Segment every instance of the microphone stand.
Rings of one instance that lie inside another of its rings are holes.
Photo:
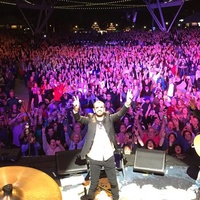
[[[120,146],[118,149],[119,157],[120,155],[119,162],[120,167],[119,165],[120,170],[122,173],[123,178],[122,183],[122,185],[120,189],[125,186],[127,185],[126,176],[125,163],[125,159],[123,150]]]
[[[28,145],[28,154],[29,162],[29,166],[31,166],[31,153],[29,137],[30,137],[30,131],[31,119],[29,113],[27,111],[26,107],[24,106],[24,102],[21,100],[19,100],[24,111],[27,117],[27,122],[25,126],[25,130],[28,130],[28,133],[25,132],[25,134],[27,134],[28,141],[27,139]]]

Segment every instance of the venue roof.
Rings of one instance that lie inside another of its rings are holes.
[[[137,17],[137,13],[141,18],[140,11],[145,9],[145,13],[143,12],[142,18],[147,21],[152,17],[161,31],[169,31],[171,28],[180,12],[184,11],[184,18],[194,13],[194,11],[199,12],[200,7],[198,11],[199,0],[0,0],[0,9],[4,9],[0,16],[3,16],[2,13],[9,14],[11,13],[6,13],[9,8],[15,9],[19,11],[28,25],[34,33],[40,33],[49,19],[52,19],[51,16],[54,10],[60,13],[53,19],[61,17],[60,21],[65,18],[67,22],[71,22],[81,14],[79,20],[83,25],[83,20],[91,20],[91,15],[90,9],[95,14],[96,14],[95,18],[105,18],[105,13],[111,15],[111,10],[113,16],[113,11],[116,10],[116,12],[121,11],[125,12],[126,18],[130,17],[130,19],[134,24]],[[38,19],[37,23],[32,28],[33,15]],[[76,14],[71,14],[72,18],[64,17],[64,13],[75,13],[76,10]],[[39,11],[36,17],[33,12],[36,11],[34,10]],[[115,18],[119,17],[118,13],[114,13]],[[165,8],[170,9],[169,12],[164,12]],[[164,24],[169,20],[169,25],[168,27]],[[187,7],[183,7],[186,3]],[[171,9],[173,6],[176,9]],[[31,14],[32,19],[29,19]],[[7,8],[1,8],[5,6]],[[100,13],[102,9],[103,13]],[[167,13],[167,17],[165,14]]]
[[[142,7],[146,6],[145,2],[142,0],[45,0],[46,5],[54,5],[55,8],[60,9],[126,9],[131,8]],[[3,0],[5,1],[0,1],[0,3],[10,5],[16,5],[20,3],[21,4],[32,5],[36,5],[34,6],[40,5],[42,1],[40,0]],[[150,0],[153,1],[155,0]],[[162,1],[164,0],[159,0]]]
[[[146,7],[148,2],[150,4],[159,2],[164,4],[171,3],[175,3],[179,0],[131,0],[44,0],[45,4],[48,5],[52,5],[57,9],[69,9],[67,10],[76,9],[125,9],[141,7]],[[0,0],[0,4],[12,5],[14,6],[18,4],[23,4],[27,6],[27,7],[33,5],[38,6],[36,5],[41,5],[42,0]],[[195,1],[193,0],[182,0],[183,2],[190,1]]]

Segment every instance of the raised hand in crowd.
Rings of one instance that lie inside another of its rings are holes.
[[[132,89],[128,89],[126,97],[126,101],[125,105],[129,107],[130,105],[131,107],[132,100],[133,98]]]
[[[78,96],[74,96],[73,105],[73,109],[75,112],[79,112],[80,106],[79,97]]]

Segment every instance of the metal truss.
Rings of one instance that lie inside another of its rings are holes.
[[[148,0],[142,0],[146,3],[147,7],[148,10],[153,18],[157,24],[160,30],[164,32],[169,32],[180,11],[185,1],[186,0],[154,0],[156,1]],[[163,11],[162,9],[171,7],[175,7],[173,6],[179,7],[175,15],[168,28],[166,26],[166,22],[163,15]],[[159,15],[160,19],[159,20],[155,13],[155,9],[158,9],[159,13]]]
[[[12,5],[17,5],[20,11],[28,25],[33,34],[37,34],[41,33],[51,15],[55,9],[74,10],[80,10],[99,9],[103,10],[110,9],[134,9],[138,7],[146,7],[161,31],[169,32],[177,17],[185,1],[190,1],[188,0],[94,0],[37,0],[4,0],[4,3],[10,3]],[[166,22],[163,13],[163,9],[168,8],[175,7],[179,7],[176,13],[168,27],[166,27]],[[23,10],[28,9],[36,10],[39,12],[37,21],[37,25],[34,27],[28,19]],[[3,3],[1,0],[0,3]]]
[[[21,0],[17,0],[16,3],[16,4],[28,25],[33,35],[34,34],[40,34],[47,23],[47,22],[49,18],[53,12],[54,10],[54,6],[56,2],[55,0],[51,0],[45,1],[47,0],[42,0],[32,3],[28,1]],[[33,27],[33,26],[28,19],[25,14],[24,9],[28,9],[37,10],[39,13],[37,21],[37,23],[36,27]]]

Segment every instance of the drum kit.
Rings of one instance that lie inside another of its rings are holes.
[[[55,200],[61,200],[62,196],[61,191],[58,185],[50,176],[43,172],[39,170],[33,168],[20,166],[7,166],[5,167],[1,167],[0,170],[1,177],[0,182],[0,199],[3,200],[50,200],[48,199]]]

